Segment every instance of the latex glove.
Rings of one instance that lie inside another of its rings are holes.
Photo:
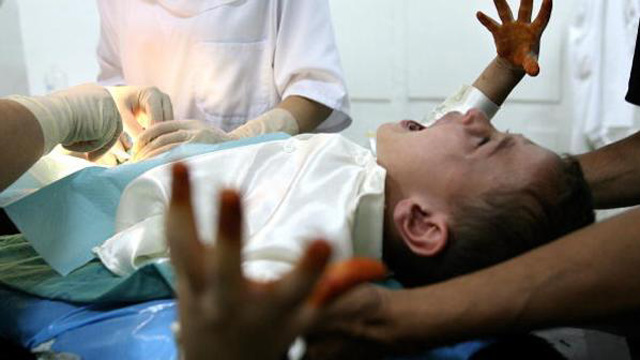
[[[32,112],[42,128],[45,141],[44,154],[48,154],[56,145],[61,144],[68,150],[78,152],[89,152],[94,159],[98,158],[105,153],[115,144],[123,129],[121,118],[115,103],[107,90],[100,86],[93,84],[86,84],[40,97],[11,96],[7,99],[20,103]]]
[[[173,120],[173,110],[171,101],[169,96],[165,94],[155,87],[117,86],[119,87],[107,87],[117,105],[123,120],[125,132],[135,138],[146,129],[154,124],[166,121]]]
[[[168,151],[177,146],[187,143],[200,143],[213,144],[235,140],[236,138],[213,126],[209,125],[197,120],[177,120],[156,124],[143,132],[137,140],[134,146],[134,161],[140,161],[148,159]]]
[[[552,10],[552,0],[543,0],[540,11],[535,20],[531,23],[533,8],[533,0],[521,0],[518,19],[514,20],[512,12],[506,0],[494,0],[497,10],[502,21],[502,25],[481,12],[477,12],[477,18],[493,35],[499,56],[515,67],[523,69],[531,76],[537,76],[540,70],[538,62],[538,57],[541,37],[549,22]]]
[[[284,132],[293,135],[298,134],[299,130],[297,121],[289,111],[282,109],[276,108],[241,126],[230,133],[226,133],[220,129],[196,120],[185,120],[168,122],[154,125],[140,135],[134,148],[134,161],[139,161],[147,159],[168,151],[177,146],[186,143],[201,143],[214,144],[262,135],[267,133]]]
[[[245,138],[254,137],[270,133],[283,132],[291,135],[295,135],[299,134],[299,126],[297,121],[293,115],[289,111],[279,108],[275,108],[239,127],[230,133],[231,136],[235,138]]]
[[[258,283],[245,279],[241,271],[242,225],[242,212],[239,195],[232,191],[222,192],[217,243],[215,247],[205,245],[199,241],[195,223],[187,168],[180,163],[173,167],[172,197],[166,223],[166,231],[172,261],[176,272],[180,323],[178,341],[183,347],[185,358],[190,360],[207,359],[278,359],[285,354],[290,343],[321,318],[321,307],[362,281],[371,281],[385,276],[387,270],[379,262],[371,260],[360,260],[340,265],[322,274],[331,253],[329,245],[322,240],[312,243],[292,272],[279,281],[271,283]]]
[[[128,154],[126,146],[127,142],[127,138],[126,133],[123,132],[116,143],[104,154],[98,157],[94,156],[94,154],[68,151],[63,151],[62,154],[77,157],[101,165],[111,167],[125,163],[131,159],[131,155]]]

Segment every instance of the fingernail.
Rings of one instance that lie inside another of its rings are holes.
[[[309,246],[306,252],[305,260],[302,265],[305,271],[314,271],[320,269],[324,267],[328,261],[331,255],[332,250],[330,245],[326,241],[322,240],[314,240]]]
[[[229,240],[241,240],[242,213],[240,196],[236,191],[227,189],[221,191],[220,198],[220,205],[219,226],[225,236],[229,238]]]
[[[189,176],[188,169],[185,164],[179,162],[174,164],[172,168],[173,181],[172,186],[172,198],[178,201],[184,201],[188,199],[189,189]]]

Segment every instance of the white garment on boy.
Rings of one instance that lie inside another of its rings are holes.
[[[381,258],[383,219],[385,170],[379,166],[370,152],[339,135],[311,135],[305,134],[286,140],[269,142],[221,151],[189,158],[186,163],[190,169],[197,226],[203,239],[211,241],[217,225],[217,194],[223,188],[239,189],[242,193],[245,210],[244,270],[249,277],[258,280],[276,279],[290,270],[303,253],[309,242],[321,237],[330,241],[334,251],[334,260],[355,257]],[[171,193],[171,165],[165,165],[148,172],[130,184],[122,195],[116,220],[117,235],[107,241],[96,250],[104,264],[115,273],[121,275],[130,274],[150,259],[167,256],[164,232],[164,222]]]

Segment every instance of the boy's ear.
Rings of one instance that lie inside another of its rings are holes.
[[[394,210],[394,222],[399,234],[408,248],[414,253],[419,256],[430,257],[438,255],[445,247],[448,241],[448,226],[446,214],[438,211],[433,211],[423,208],[415,201],[411,199],[404,199],[397,204]]]

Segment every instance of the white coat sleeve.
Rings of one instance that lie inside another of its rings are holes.
[[[124,75],[122,70],[119,47],[119,37],[118,28],[116,25],[119,13],[120,0],[98,0],[97,3],[101,21],[100,39],[98,44],[97,53],[99,68],[98,82],[104,86],[112,86],[125,85]]]
[[[274,57],[274,70],[276,86],[279,94],[282,99],[292,96],[300,96],[310,99],[333,109],[335,113],[316,128],[316,132],[337,132],[347,127],[352,122],[348,115],[349,109],[349,102],[332,24],[329,5],[327,0],[280,0],[278,11],[278,24],[276,45]]]

